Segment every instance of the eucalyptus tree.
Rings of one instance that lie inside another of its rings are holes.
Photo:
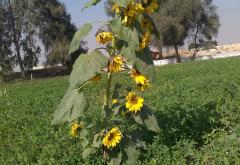
[[[39,37],[43,44],[44,45],[47,57],[47,63],[50,64],[62,63],[63,65],[68,59],[68,52],[70,45],[72,39],[74,34],[76,31],[76,26],[72,23],[71,22],[71,16],[67,13],[65,5],[58,0],[34,0],[35,8],[36,9],[34,9],[38,16],[38,20],[37,24],[38,24]],[[84,53],[88,50],[85,48],[86,42],[81,42],[79,46],[79,51]],[[74,57],[71,58],[74,59]]]
[[[11,71],[14,65],[15,57],[13,55],[10,46],[11,48],[11,43],[10,34],[7,28],[5,28],[5,27],[7,20],[5,16],[3,11],[1,10],[0,11],[0,45],[0,66],[2,74],[4,72]],[[0,5],[2,5],[2,1],[0,1],[1,3]]]
[[[202,47],[205,43],[210,41],[215,37],[217,36],[220,24],[219,17],[217,13],[217,7],[212,4],[212,0],[206,0],[202,1],[197,1],[194,3],[194,7],[193,18],[191,22],[189,34],[189,36],[192,41],[191,45],[194,48],[193,59],[195,59],[196,54],[200,47]]]
[[[158,28],[160,33],[160,37],[161,41],[155,40],[154,43],[161,43],[165,46],[170,46],[174,47],[177,60],[177,62],[181,62],[181,58],[178,52],[178,47],[183,45],[186,38],[191,37],[196,44],[204,39],[210,40],[213,36],[217,35],[217,33],[219,26],[219,18],[216,12],[216,7],[212,4],[212,0],[183,0],[179,1],[171,0],[162,0],[160,3],[160,8],[159,13],[156,13],[152,16],[155,23]]]
[[[10,42],[8,46],[6,41],[5,43],[4,41],[5,45],[9,49],[11,49],[12,57],[15,57],[14,64],[15,62],[15,66],[19,66],[22,76],[23,79],[25,79],[25,68],[27,68],[31,70],[33,66],[37,63],[37,59],[40,54],[40,49],[37,43],[37,38],[36,27],[34,23],[35,16],[34,12],[32,12],[33,3],[32,2],[34,1],[26,0],[20,0],[22,1],[14,0],[1,0],[1,13],[6,21],[4,23],[3,28],[9,32],[9,36]],[[31,61],[31,64],[29,64],[29,61]],[[25,61],[27,60],[28,62]]]

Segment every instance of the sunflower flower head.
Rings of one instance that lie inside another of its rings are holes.
[[[126,98],[127,102],[126,103],[126,108],[131,112],[135,113],[135,114],[140,111],[143,106],[144,100],[144,99],[136,95],[136,93],[130,92],[129,92],[127,97]]]
[[[98,34],[96,38],[96,41],[102,44],[105,44],[112,41],[114,37],[112,32],[102,32]]]
[[[153,12],[157,9],[158,9],[159,5],[158,7],[158,3],[157,0],[143,0],[143,6],[144,10],[148,13],[152,13]]]
[[[122,22],[122,23],[127,26],[131,24],[136,18],[139,15],[144,11],[144,9],[141,3],[136,3],[133,1],[130,2],[130,3],[124,11],[123,14],[124,12],[124,16]]]
[[[140,43],[139,47],[142,49],[143,49],[149,45],[150,41],[150,32],[146,31],[148,32],[145,32]]]
[[[153,25],[148,19],[144,19],[141,21],[141,25],[142,29],[146,29],[147,31],[152,32],[153,30]]]
[[[116,14],[120,14],[120,6],[118,6],[115,2],[112,7],[112,11],[116,13]]]
[[[118,103],[118,99],[113,99],[112,102],[112,104],[117,104]]]
[[[139,75],[134,78],[134,79],[140,90],[143,91],[148,88],[149,88],[150,84],[148,79],[144,76],[143,75]]]
[[[71,136],[73,137],[77,137],[78,133],[83,127],[83,125],[81,124],[79,124],[76,122],[72,124],[70,131]]]
[[[109,68],[110,72],[118,72],[122,70],[123,60],[123,59],[121,55],[118,55],[116,56],[111,60],[109,64]]]
[[[108,147],[106,148],[111,149],[117,146],[117,144],[119,144],[122,138],[122,134],[118,127],[116,127],[112,128],[109,132],[108,131],[105,135],[102,142],[103,146]]]

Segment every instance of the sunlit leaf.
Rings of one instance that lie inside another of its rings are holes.
[[[92,78],[104,68],[107,66],[108,62],[108,58],[102,54],[99,50],[96,50],[94,51],[88,55],[89,54],[84,54],[80,55],[74,64],[73,69],[72,71],[69,79],[70,83],[70,89],[73,89],[78,87],[86,82],[90,79]]]
[[[130,47],[135,50],[139,49],[139,36],[136,29],[135,28],[131,29],[130,27],[127,27],[123,25],[120,18],[116,18],[114,19],[109,23],[111,24],[110,26],[112,30],[118,37],[118,39],[120,39],[127,42],[127,47]]]
[[[155,132],[158,133],[160,132],[160,128],[159,127],[158,122],[155,116],[151,111],[150,108],[144,105],[144,107],[142,107],[141,111],[136,114],[133,115],[136,122],[142,125],[146,126],[147,129]]]
[[[138,164],[137,163],[137,161],[140,154],[138,150],[137,150],[135,145],[133,144],[128,144],[130,145],[126,146],[125,151],[127,155],[128,158],[127,159],[126,163],[132,165]]]
[[[134,67],[141,73],[146,76],[150,79],[151,79],[152,83],[154,80],[155,74],[155,70],[152,57],[151,54],[151,52],[149,48],[150,47],[146,47],[146,48],[139,52],[137,52],[137,57]]]
[[[75,52],[79,49],[81,41],[82,41],[82,39],[88,35],[92,28],[92,25],[90,23],[86,23],[86,24],[82,26],[82,27],[78,29],[76,33],[75,33],[73,38],[71,42],[70,48],[68,53],[69,55]]]
[[[87,8],[92,7],[90,6],[96,5],[100,2],[102,1],[100,0],[91,0],[87,3],[86,3],[82,9],[82,11]]]
[[[82,158],[85,159],[89,156],[91,155],[94,150],[94,148],[93,148],[89,147],[91,148],[86,148],[82,153]]]
[[[120,152],[118,153],[114,152],[116,153],[112,152],[114,153],[110,153],[109,157],[110,155],[110,162],[109,160],[108,165],[120,165],[122,160],[122,153]]]
[[[101,134],[96,134],[94,137],[93,143],[92,146],[96,148],[99,148],[100,147],[102,143],[102,139],[100,135]]]
[[[53,125],[65,122],[69,122],[70,123],[74,120],[81,116],[85,110],[88,106],[88,102],[83,93],[80,93],[76,90],[68,90],[61,102],[60,104],[54,113],[52,123]]]

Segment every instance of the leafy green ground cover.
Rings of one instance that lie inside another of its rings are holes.
[[[149,91],[143,95],[148,105],[152,107],[156,113],[161,130],[159,135],[150,132],[146,132],[145,137],[150,143],[145,150],[142,150],[139,162],[141,164],[240,164],[240,158],[240,58],[231,58],[212,61],[194,62],[183,64],[160,67],[156,69],[156,79],[155,83]],[[64,94],[68,86],[67,77],[60,77],[56,78],[8,84],[0,84],[0,164],[27,164],[31,163],[40,164],[101,164],[102,160],[93,156],[86,162],[82,161],[80,144],[70,137],[67,125],[59,126],[51,126],[52,115]],[[94,120],[98,120],[98,116],[100,113],[103,90],[98,86],[92,86],[84,90],[90,102],[89,114],[93,116]],[[129,78],[125,73],[121,78],[117,78],[115,82],[120,81],[129,82]],[[154,135],[154,138],[149,138],[149,135]]]

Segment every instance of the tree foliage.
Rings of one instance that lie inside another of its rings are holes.
[[[10,32],[4,27],[6,27],[7,17],[6,18],[2,10],[0,12],[0,46],[0,63],[1,71],[4,72],[11,71],[13,66],[14,66],[15,57],[13,56],[12,51],[10,47],[11,47],[11,43]],[[4,2],[1,2],[1,6],[2,4]]]
[[[1,10],[1,16],[5,21],[2,27],[4,30],[2,31],[8,31],[9,39],[7,42],[5,39],[4,43],[5,47],[9,50],[11,50],[12,56],[15,60],[13,60],[14,64],[12,67],[19,65],[22,74],[22,78],[25,79],[25,70],[32,70],[33,66],[37,64],[38,60],[37,60],[40,53],[40,48],[37,43],[36,25],[34,24],[35,20],[35,15],[32,11],[33,5],[32,1],[25,0],[21,1],[13,0],[1,0],[0,6]]]
[[[34,9],[37,13],[37,17],[38,19],[37,23],[39,31],[39,36],[42,42],[45,47],[45,49],[47,56],[47,63],[50,64],[62,63],[64,64],[69,60],[68,53],[69,47],[73,36],[76,31],[76,27],[75,25],[71,23],[71,16],[67,13],[65,5],[58,0],[35,0],[34,3]],[[79,51],[78,55],[81,53],[85,53],[87,52],[87,48],[85,48],[85,46],[86,42],[82,41],[78,43],[78,51]]]
[[[160,8],[159,13],[154,13],[152,16],[154,21],[159,29],[160,33],[160,37],[162,41],[161,43],[165,46],[173,46],[175,49],[178,62],[180,62],[180,56],[178,53],[178,46],[183,45],[186,38],[189,37],[196,41],[196,43],[206,39],[211,40],[213,36],[217,35],[218,30],[219,26],[219,18],[216,12],[216,7],[212,4],[212,0],[198,0],[194,1],[190,0],[183,0],[179,1],[171,0],[162,0],[160,4]],[[160,43],[156,38],[155,43]]]

